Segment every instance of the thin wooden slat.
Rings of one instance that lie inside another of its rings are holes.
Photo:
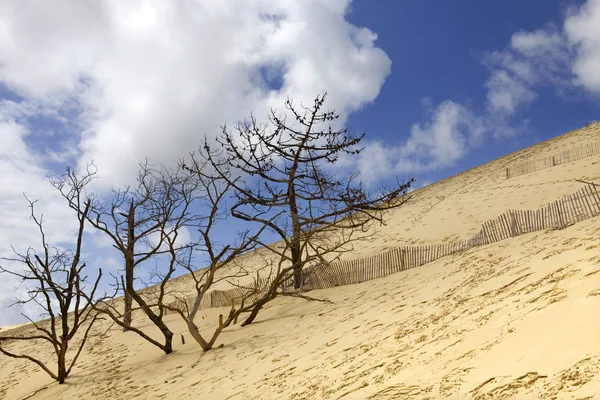
[[[531,230],[532,232],[536,232],[535,219],[535,215],[533,210],[528,210],[530,224],[531,226]]]
[[[360,262],[361,267],[364,271],[365,279],[364,281],[368,281],[371,280],[369,264],[366,259],[361,259],[361,264]]]
[[[371,258],[367,261],[367,265],[368,267],[370,280],[376,279],[374,274],[375,270],[374,268],[376,259]]]
[[[485,226],[486,224],[487,231],[489,234],[489,243],[493,243],[497,241],[496,240],[494,230],[493,230],[491,221],[486,221]]]
[[[415,266],[419,266],[421,265],[420,260],[421,262],[421,246],[417,246],[415,254],[416,258],[415,262]]]
[[[512,210],[509,210],[506,214],[507,222],[509,229],[509,233],[510,237],[514,237],[517,235]]]
[[[336,276],[339,283],[339,287],[347,284],[347,280],[346,275],[348,272],[348,266],[349,262],[345,261],[338,266],[338,271],[336,271]]]
[[[487,223],[487,222],[482,225],[482,229],[484,229],[486,243],[488,244],[493,243],[493,239],[490,231],[489,226]]]
[[[523,211],[521,210],[519,210],[517,214],[517,219],[519,227],[521,234],[527,233],[526,227],[524,226],[523,215]]]
[[[541,230],[545,230],[546,228],[546,215],[545,208],[542,208],[541,211]]]
[[[506,230],[502,221],[502,215],[496,219],[495,222],[497,228],[498,234],[498,241],[501,241],[505,239],[506,237]]]
[[[505,229],[505,238],[509,238],[513,236],[512,233],[511,227],[510,225],[508,213],[505,213],[501,215]]]
[[[486,230],[486,224],[484,223],[483,222],[481,231],[483,232],[484,239],[488,244],[489,242],[489,235]]]
[[[407,265],[406,252],[406,248],[404,247],[402,247],[399,252],[399,258],[400,260],[398,264],[399,266],[399,271],[402,271],[406,269]]]
[[[507,229],[504,218],[504,214],[501,214],[496,220],[499,226],[500,240],[503,240],[510,236],[508,235],[507,234]]]
[[[368,270],[366,264],[365,266],[365,261],[364,259],[360,259],[358,260],[358,264],[359,268],[363,271],[363,277],[362,282],[368,281],[369,279]]]
[[[514,210],[510,210],[510,214],[511,224],[513,235],[514,236],[520,235],[520,231],[517,223],[516,216],[516,211]]]
[[[591,197],[594,201],[596,205],[598,208],[598,212],[600,212],[600,194],[599,194],[597,189],[596,186],[592,185],[588,185],[588,186],[590,190]]]
[[[590,185],[586,185],[583,189],[585,193],[585,197],[588,201],[589,204],[592,211],[592,215],[597,215],[600,211],[600,203],[596,201],[595,197],[593,194],[593,190]]]
[[[498,220],[493,220],[492,222],[491,220],[491,225],[494,232],[495,238],[495,242],[497,242],[501,240],[500,231],[497,221]]]
[[[564,205],[567,210],[567,212],[568,220],[567,225],[573,224],[577,222],[576,215],[576,211],[574,205],[574,203],[570,195],[569,195],[565,197],[564,201]]]
[[[368,267],[370,280],[376,279],[375,278],[375,259],[371,258],[372,259],[369,259],[367,263]]]
[[[556,201],[555,203],[555,207],[557,223],[558,228],[560,229],[564,228],[564,224],[562,215],[562,211],[560,201]]]
[[[585,219],[586,210],[583,206],[582,202],[580,201],[579,192],[577,192],[571,195],[575,210],[576,220],[576,222],[579,222]]]
[[[585,186],[581,191],[581,195],[582,203],[586,208],[586,218],[590,218],[594,216],[594,213],[586,194]]]
[[[564,200],[560,200],[559,203],[561,220],[564,228],[568,226],[568,218],[567,213],[568,215],[567,207]]]

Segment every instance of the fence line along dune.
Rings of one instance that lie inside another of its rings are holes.
[[[589,143],[584,146],[566,150],[541,159],[532,160],[506,168],[506,179],[517,176],[527,174],[544,169],[575,161],[595,155],[600,154],[600,142],[593,143]]]
[[[493,220],[485,222],[480,231],[468,239],[449,243],[410,247],[398,247],[371,257],[331,263],[326,265],[314,265],[304,269],[301,291],[306,291],[355,284],[380,278],[408,269],[421,266],[447,256],[457,254],[478,246],[482,246],[520,235],[550,229],[554,230],[561,229],[581,221],[600,215],[600,195],[596,185],[589,183],[576,192],[555,201],[542,208],[535,210],[510,210]],[[241,287],[227,290],[214,290],[202,301],[201,308],[224,307],[231,305],[232,299],[237,305],[247,292]],[[189,308],[193,302],[194,296],[184,300]],[[185,305],[180,301],[172,303],[173,307]]]

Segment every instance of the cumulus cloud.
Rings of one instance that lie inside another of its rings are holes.
[[[572,50],[568,47],[564,34],[550,27],[548,30],[537,30],[532,32],[520,31],[513,35],[507,48],[501,51],[497,51],[486,54],[484,58],[484,64],[490,71],[490,76],[486,83],[488,112],[499,119],[512,117],[521,109],[535,100],[537,95],[534,89],[540,86],[553,86],[559,95],[567,86],[572,85],[572,78],[569,68],[569,63],[572,57]]]
[[[365,184],[370,185],[393,175],[425,173],[453,165],[459,160],[471,149],[481,143],[482,137],[484,131],[482,121],[471,112],[463,105],[447,100],[432,109],[430,119],[423,123],[417,123],[412,126],[409,136],[403,143],[393,146],[376,141],[364,142],[365,147],[358,157],[357,167]],[[340,166],[347,167],[354,161],[346,158],[341,161]]]
[[[600,0],[589,0],[579,7],[573,8],[567,13],[562,27],[551,26],[533,31],[519,31],[512,36],[509,45],[504,50],[487,53],[482,62],[490,71],[490,75],[485,84],[487,91],[487,108],[490,127],[497,126],[501,129],[492,129],[496,137],[511,135],[521,130],[516,127],[510,127],[509,120],[538,97],[537,90],[543,87],[552,87],[559,97],[568,97],[581,91],[594,94],[600,94],[600,71],[597,67],[600,63]]]
[[[79,120],[83,129],[77,145],[82,152],[81,162],[95,159],[106,185],[118,184],[131,175],[137,162],[147,156],[155,162],[170,162],[198,146],[204,135],[216,135],[222,123],[238,121],[252,112],[264,116],[270,107],[280,107],[287,96],[307,101],[325,89],[331,93],[329,106],[347,115],[375,98],[391,69],[391,62],[384,52],[375,46],[376,34],[367,29],[350,25],[344,18],[350,1],[293,1],[255,0],[172,2],[163,0],[87,2],[61,0],[30,7],[17,0],[4,3],[0,26],[0,79],[12,90],[30,99],[68,94],[82,105]],[[281,78],[281,87],[273,88],[273,76]]]
[[[565,20],[564,29],[567,38],[570,44],[576,48],[576,56],[572,66],[572,70],[576,77],[578,83],[591,92],[596,94],[600,94],[600,49],[600,0],[589,0],[578,9],[573,10]]]

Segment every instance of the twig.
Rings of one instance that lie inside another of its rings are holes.
[[[38,389],[31,394],[26,397],[21,398],[20,400],[26,400],[31,398],[37,394],[39,392],[43,390],[48,388],[48,386],[41,387],[43,388]]]
[[[596,187],[600,187],[600,185],[596,184],[592,182],[588,182],[583,180],[577,179],[575,179],[575,181],[586,184],[592,185]]]
[[[300,293],[287,293],[283,292],[285,293],[281,293],[282,296],[295,297],[301,298],[305,300],[322,302],[330,304],[334,304],[333,302],[327,299],[320,299],[307,296],[299,294]]]

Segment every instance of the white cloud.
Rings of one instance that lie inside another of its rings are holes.
[[[532,32],[520,31],[512,36],[508,47],[502,51],[497,51],[486,54],[483,61],[485,66],[490,70],[490,76],[486,82],[488,111],[496,123],[505,119],[512,117],[521,109],[531,103],[538,97],[534,89],[540,86],[553,86],[559,94],[567,87],[573,84],[569,69],[569,64],[572,54],[562,33],[551,27],[546,30],[537,30]]]
[[[357,166],[362,180],[368,185],[395,175],[425,173],[453,165],[471,149],[481,143],[483,132],[482,121],[471,113],[465,106],[451,101],[444,101],[431,111],[431,119],[423,124],[418,123],[413,125],[409,136],[404,142],[394,146],[386,145],[376,141],[366,141],[364,150],[358,156]],[[355,156],[348,156],[343,159],[339,166],[348,168],[353,164]]]
[[[558,96],[567,97],[582,90],[594,94],[600,93],[600,11],[600,0],[589,0],[580,7],[571,9],[565,18],[562,28],[551,26],[533,31],[519,31],[512,36],[509,45],[505,50],[487,53],[482,63],[490,70],[490,76],[486,83],[489,126],[498,126],[502,129],[493,129],[495,137],[506,136],[506,132],[516,133],[520,129],[511,129],[509,120],[538,97],[537,92],[540,87],[552,87]]]
[[[600,0],[588,0],[585,4],[578,9],[572,12],[565,20],[564,29],[570,44],[576,47],[577,51],[576,57],[572,66],[572,70],[577,79],[577,82],[589,91],[596,94],[600,94]]]
[[[487,99],[489,107],[493,113],[499,113],[510,116],[514,115],[518,108],[530,103],[536,98],[536,93],[529,89],[527,84],[505,70],[496,70],[491,75],[485,85],[487,89]]]
[[[95,160],[107,185],[118,183],[132,176],[136,163],[147,156],[155,162],[170,162],[198,146],[205,134],[216,136],[222,123],[237,121],[254,111],[258,116],[265,115],[269,107],[281,107],[286,95],[305,101],[326,89],[331,93],[328,106],[346,114],[373,100],[390,71],[391,62],[384,52],[373,45],[377,35],[367,29],[351,25],[343,19],[350,1],[313,0],[308,2],[263,0],[173,2],[161,0],[127,2],[117,1],[83,3],[72,0],[61,0],[31,8],[17,0],[4,3],[0,26],[0,80],[23,96],[39,98],[65,93],[77,99],[84,107],[81,117],[87,128],[81,138],[82,161]],[[278,90],[270,90],[266,83],[272,71],[281,71],[283,86]]]

